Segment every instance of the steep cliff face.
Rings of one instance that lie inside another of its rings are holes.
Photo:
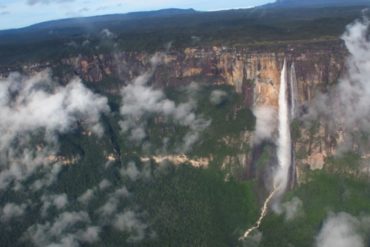
[[[156,57],[156,68],[150,83],[157,87],[174,87],[195,82],[206,84],[225,84],[233,86],[236,92],[243,95],[246,107],[252,107],[264,106],[277,110],[280,81],[280,71],[285,58],[289,64],[294,62],[297,76],[298,103],[303,106],[313,100],[318,92],[326,91],[331,85],[336,82],[344,66],[346,51],[340,42],[325,42],[312,45],[293,45],[282,48],[228,48],[222,47],[200,48],[188,48],[181,50],[171,50]],[[0,68],[0,74],[6,76],[11,70],[19,70],[30,73],[51,67],[55,75],[65,83],[76,74],[88,84],[101,85],[106,92],[117,94],[122,85],[127,84],[135,77],[152,67],[154,55],[142,52],[116,52],[109,54],[100,54],[92,56],[82,56],[64,58],[58,63],[48,64],[50,63],[25,65],[19,68]],[[339,141],[339,136],[329,135],[328,127],[322,126],[315,132],[299,127],[300,137],[296,139],[297,166],[309,165],[313,168],[321,168],[325,158],[335,150],[335,143]],[[243,159],[234,157],[244,164],[247,159],[243,155]],[[234,158],[230,158],[230,161],[225,160],[225,166],[229,165]],[[304,111],[304,107],[300,107],[300,112]]]
[[[246,103],[258,105],[264,105],[277,106],[277,99],[280,76],[280,71],[284,58],[288,58],[288,63],[295,61],[298,83],[299,102],[310,101],[318,90],[326,90],[327,86],[336,81],[343,67],[344,62],[345,50],[340,42],[329,42],[312,45],[294,45],[282,48],[227,48],[223,47],[201,48],[187,48],[183,50],[172,50],[162,54],[159,58],[159,64],[156,68],[152,81],[155,86],[175,86],[192,82],[215,84],[226,84],[234,86],[236,91],[245,95]],[[116,52],[108,54],[100,54],[89,56],[67,57],[56,63],[47,62],[38,64],[27,64],[11,68],[0,67],[0,75],[5,76],[11,71],[23,71],[29,73],[51,67],[56,75],[64,81],[68,81],[72,76],[77,75],[88,83],[104,83],[107,78],[114,80],[113,85],[107,85],[107,87],[129,83],[134,78],[150,67],[152,55],[144,52]]]
[[[164,53],[153,77],[152,83],[157,86],[174,86],[195,81],[200,83],[233,85],[238,93],[243,93],[248,104],[277,106],[277,100],[280,76],[280,68],[285,57],[290,62],[295,62],[297,73],[299,102],[311,101],[317,91],[323,91],[338,78],[343,67],[345,51],[339,43],[329,44],[323,44],[312,49],[308,49],[300,47],[292,47],[283,51],[236,49],[231,49],[216,47],[205,49],[188,48],[181,51],[171,51]],[[99,83],[108,77],[117,78],[116,84],[128,83],[135,77],[150,67],[151,54],[143,53],[123,53],[105,54],[89,57],[66,58],[61,61],[62,65],[70,69],[62,75],[68,77],[73,71],[86,81],[93,83]]]

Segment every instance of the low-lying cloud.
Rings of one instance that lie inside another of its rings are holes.
[[[63,87],[59,86],[51,79],[49,71],[43,71],[31,77],[25,77],[18,74],[12,74],[5,80],[0,80],[0,115],[8,117],[0,119],[0,130],[3,133],[0,140],[0,149],[6,148],[17,136],[41,129],[45,131],[45,135],[48,140],[53,140],[58,133],[65,133],[75,128],[77,123],[81,122],[97,134],[101,135],[103,130],[99,122],[101,113],[109,112],[109,109],[106,98],[95,94],[85,87],[77,78],[71,81],[67,86]]]
[[[75,78],[63,87],[52,79],[50,71],[46,70],[29,76],[25,76],[18,73],[12,73],[6,78],[0,79],[0,131],[0,190],[28,195],[37,195],[35,199],[33,196],[26,196],[22,202],[8,202],[0,208],[0,221],[11,224],[14,219],[26,217],[26,208],[39,213],[40,217],[36,222],[24,222],[32,223],[19,241],[31,241],[36,246],[78,246],[83,242],[90,243],[98,240],[99,227],[93,225],[88,213],[84,211],[69,211],[69,199],[67,193],[53,194],[47,193],[47,188],[56,182],[63,165],[58,159],[59,143],[59,137],[81,127],[99,137],[104,131],[100,122],[100,115],[110,112],[107,98],[94,93],[83,85],[79,79]],[[108,185],[102,183],[103,187]]]
[[[346,64],[346,71],[339,80],[338,85],[333,88],[328,94],[321,94],[314,100],[308,114],[304,118],[311,119],[321,118],[329,124],[329,129],[334,132],[341,130],[351,132],[355,130],[359,130],[367,132],[370,131],[370,85],[369,81],[370,75],[370,48],[369,33],[370,21],[366,16],[347,26],[346,32],[342,36],[350,55],[347,59]]]
[[[258,106],[253,109],[253,112],[256,118],[256,122],[254,134],[253,139],[253,144],[258,144],[265,140],[272,140],[273,138],[273,134],[276,129],[277,123],[277,113],[275,109],[271,107],[263,106]]]
[[[183,152],[189,151],[194,143],[199,139],[199,136],[202,131],[209,126],[210,122],[195,114],[196,103],[192,100],[184,103],[177,104],[173,101],[167,98],[163,91],[148,85],[148,82],[153,74],[157,65],[161,59],[160,55],[157,55],[152,58],[151,62],[152,68],[147,72],[139,76],[128,85],[122,89],[122,105],[120,109],[120,113],[124,120],[119,123],[123,132],[129,133],[131,140],[140,144],[147,136],[146,130],[147,126],[147,118],[155,116],[161,116],[165,118],[165,120],[173,120],[175,124],[186,127],[190,130],[183,136],[183,143],[179,146],[178,151]]]
[[[142,223],[135,212],[131,210],[127,210],[123,213],[121,213],[116,216],[113,225],[116,229],[121,230],[119,231],[129,232],[130,234],[129,238],[126,240],[129,242],[136,242],[142,240],[145,236],[145,232],[148,227],[147,225]]]
[[[51,73],[47,70],[31,76],[23,76],[17,73],[10,74],[8,78],[0,79],[0,115],[5,116],[0,119],[0,168],[0,189],[5,189],[8,185],[13,183],[14,189],[18,189],[22,186],[19,182],[31,175],[41,165],[56,164],[49,167],[46,176],[40,178],[31,185],[30,189],[37,190],[52,183],[60,170],[60,163],[55,159],[58,148],[58,135],[67,133],[81,125],[98,135],[103,135],[103,129],[100,123],[100,114],[110,112],[106,98],[93,93],[82,84],[79,79],[75,79],[65,86],[60,86],[51,79]]]
[[[0,220],[3,222],[7,222],[10,220],[21,216],[24,215],[26,207],[26,203],[25,205],[24,203],[20,205],[13,203],[6,203],[5,205],[0,212]]]
[[[214,105],[218,105],[222,103],[226,100],[227,96],[228,96],[226,92],[222,90],[213,90],[210,95],[210,102]]]
[[[334,247],[332,246],[341,247],[366,247],[365,242],[363,237],[360,233],[363,228],[368,226],[370,222],[368,218],[362,219],[356,218],[349,214],[341,212],[343,213],[331,214],[326,220],[320,232],[316,238],[316,247]]]
[[[77,212],[74,211],[70,212],[64,212],[59,215],[55,220],[41,224],[37,224],[29,228],[27,232],[24,237],[31,240],[35,246],[70,246],[74,247],[80,246],[79,242],[90,242],[95,240],[91,238],[89,239],[86,237],[95,237],[97,241],[97,239],[100,228],[96,227],[88,226],[90,224],[91,220],[89,216],[86,212],[81,211]],[[75,231],[76,225],[83,225],[82,229]]]
[[[304,214],[303,207],[303,202],[297,197],[293,197],[290,201],[284,202],[281,206],[281,210],[282,208],[285,218],[285,220],[288,221],[294,220],[296,218],[303,215]]]

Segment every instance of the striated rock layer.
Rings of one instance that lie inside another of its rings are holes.
[[[311,101],[317,90],[325,90],[327,86],[337,80],[343,67],[346,50],[339,41],[331,41],[305,45],[301,44],[280,48],[228,48],[222,47],[200,48],[188,48],[181,50],[170,50],[159,57],[159,63],[153,76],[152,83],[157,86],[176,86],[194,81],[201,83],[214,84],[223,84],[232,85],[238,93],[244,93],[247,105],[268,105],[277,106],[280,72],[284,57],[289,64],[294,61],[297,75],[299,102]],[[46,61],[38,64],[25,64],[10,68],[0,66],[0,75],[5,76],[11,71],[35,72],[48,68],[52,68],[54,73],[63,81],[67,82],[72,76],[77,75],[87,82],[97,84],[109,79],[113,81],[110,89],[114,92],[115,85],[119,86],[128,83],[134,78],[150,67],[153,54],[142,52],[116,52],[108,54],[100,54],[89,56],[67,57],[57,62]]]

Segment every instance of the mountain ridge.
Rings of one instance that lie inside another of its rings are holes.
[[[276,0],[276,2],[268,4],[261,6],[262,7],[292,8],[301,7],[319,7],[338,6],[336,7],[343,6],[359,6],[363,5],[366,6],[370,6],[370,2],[366,0]]]
[[[139,18],[156,17],[166,17],[201,12],[191,8],[186,9],[174,8],[166,8],[164,9],[153,10],[147,11],[139,11],[124,13],[117,13],[101,15],[90,16],[84,17],[78,17],[58,19],[41,22],[29,25],[24,27],[18,28],[0,30],[0,33],[17,31],[33,29],[54,28],[58,28],[64,25],[70,25],[85,24],[83,23],[89,24],[89,22],[107,21],[122,20],[131,20]]]

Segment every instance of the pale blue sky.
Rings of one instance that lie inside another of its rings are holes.
[[[44,21],[72,17],[78,17],[118,13],[124,13],[138,11],[152,10],[166,8],[193,8],[199,10],[214,10],[238,8],[245,8],[259,5],[275,1],[273,0],[199,0],[0,0],[0,30],[27,26],[36,23]]]

